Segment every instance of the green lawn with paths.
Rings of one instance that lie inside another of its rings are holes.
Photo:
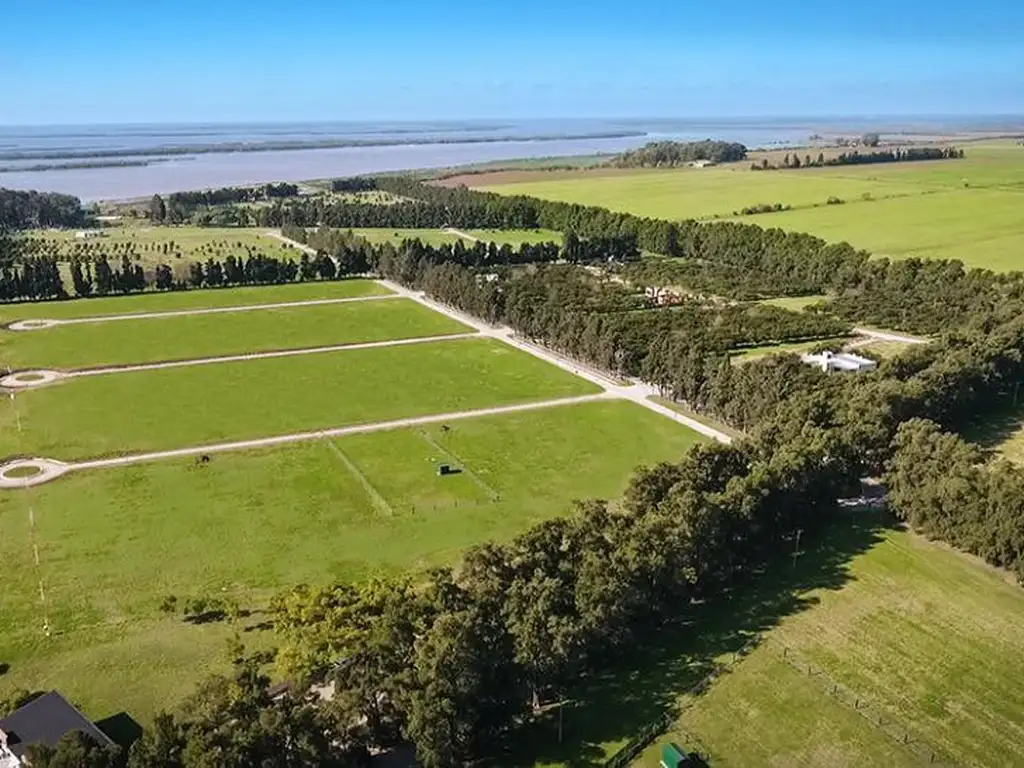
[[[66,369],[188,359],[266,351],[464,333],[473,329],[405,298],[389,298],[385,300],[208,314],[170,316],[56,326],[33,331],[0,331],[0,364],[4,369],[51,368]]]
[[[631,403],[607,401],[457,421],[446,431],[438,425],[347,437],[279,448],[220,454],[204,465],[185,459],[73,474],[32,490],[0,493],[0,559],[8,576],[0,600],[0,657],[12,667],[0,681],[0,698],[14,688],[59,688],[97,718],[125,708],[142,722],[181,699],[207,671],[225,667],[224,647],[232,629],[225,624],[193,626],[157,610],[168,593],[183,598],[225,594],[256,610],[277,590],[297,583],[359,578],[453,562],[467,546],[486,540],[506,540],[538,521],[568,512],[572,499],[620,496],[635,465],[675,459],[703,437]],[[266,645],[270,633],[247,631],[267,618],[258,610],[240,622],[242,640]],[[27,507],[34,508],[41,561],[40,572],[33,569]],[[42,636],[38,576],[45,578],[51,639]],[[439,463],[453,463],[464,472],[440,479],[435,471]]]
[[[461,339],[411,345],[317,354],[75,378],[0,400],[0,456],[30,455],[69,460],[248,439],[325,428],[597,393],[599,387],[498,341],[487,339]]]
[[[390,294],[389,290],[375,281],[359,279],[349,279],[338,281],[331,281],[168,292],[153,292],[121,296],[100,297],[73,300],[6,304],[0,306],[0,325],[24,319],[67,319],[111,315],[148,313],[309,301],[314,300],[350,298]]]

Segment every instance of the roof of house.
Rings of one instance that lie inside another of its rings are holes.
[[[80,731],[102,745],[108,745],[114,743],[106,735],[58,692],[52,691],[22,706],[6,718],[0,719],[0,728],[7,736],[8,749],[20,758],[28,746],[36,744],[55,746],[63,736],[72,731]]]

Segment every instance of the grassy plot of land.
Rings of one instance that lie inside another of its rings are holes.
[[[390,299],[379,301],[255,310],[244,312],[175,316],[67,325],[26,332],[0,331],[0,364],[14,368],[74,368],[196,358],[263,351],[452,334],[472,331],[468,327],[407,299]]]
[[[883,538],[844,567],[843,583],[811,588],[813,581],[805,581],[794,595],[808,609],[782,619],[764,643],[710,689],[683,708],[677,731],[665,735],[683,742],[692,733],[712,753],[714,764],[742,766],[773,765],[841,766],[910,764],[901,754],[912,756],[916,764],[927,764],[933,755],[944,764],[1006,766],[1024,763],[1024,673],[1016,661],[1024,650],[1024,641],[1018,629],[1024,618],[1024,593],[1002,575],[965,556],[901,531],[886,531]],[[795,573],[805,572],[820,560],[817,544],[810,544]],[[656,765],[652,748],[635,765]]]
[[[731,356],[732,362],[737,363],[747,362],[776,354],[799,354],[807,352],[818,347],[826,346],[834,351],[842,347],[849,340],[844,337],[829,339],[821,339],[809,341],[784,343],[754,347],[738,348],[734,350]]]
[[[0,400],[0,456],[31,455],[71,459],[207,444],[318,429],[594,393],[600,390],[594,385],[495,340],[462,339],[405,346],[343,351],[281,359],[268,359],[77,378]],[[15,427],[20,416],[21,432]]]
[[[861,199],[865,194],[875,197],[903,194],[921,194],[920,186],[909,183],[891,183],[859,178],[848,173],[840,176],[831,169],[795,171],[753,172],[746,168],[668,169],[664,170],[642,170],[590,175],[583,172],[570,177],[498,185],[484,189],[502,194],[530,196],[553,200],[599,206],[644,216],[673,220],[730,215],[748,206],[779,203],[794,206],[824,205],[828,198]]]
[[[146,268],[162,263],[170,265],[213,259],[222,261],[229,256],[245,258],[250,252],[281,259],[290,258],[297,261],[302,255],[297,249],[268,234],[267,230],[258,228],[227,228],[184,226],[148,226],[129,223],[124,225],[102,229],[102,236],[86,240],[78,239],[74,230],[39,230],[28,233],[34,252],[66,259],[76,256],[88,257],[105,253],[109,259],[116,255],[118,260],[126,252]]]
[[[800,311],[808,307],[828,299],[828,295],[813,295],[809,296],[787,297],[780,297],[762,300],[760,303],[794,311]]]
[[[435,246],[445,244],[451,244],[464,239],[457,235],[442,229],[426,228],[356,228],[351,230],[356,235],[374,244],[391,243],[395,245],[407,239],[418,239],[425,244]]]
[[[1024,189],[974,188],[945,191],[938,193],[783,212],[744,219],[763,225],[811,233],[831,241],[847,241],[880,255],[898,258],[911,256],[960,259],[968,266],[1004,271],[1024,269]]]
[[[283,285],[253,286],[206,290],[138,294],[59,301],[7,304],[0,306],[0,323],[6,324],[17,320],[46,318],[51,319],[67,319],[98,316],[176,311],[228,307],[385,295],[392,292],[372,280],[352,279],[340,281],[297,283]]]
[[[439,425],[348,437],[276,449],[218,455],[208,464],[177,460],[72,475],[34,490],[0,493],[0,559],[9,575],[0,594],[0,657],[12,667],[0,681],[0,689],[59,687],[97,717],[120,707],[146,721],[160,708],[174,704],[208,670],[224,663],[220,653],[229,630],[222,625],[193,626],[157,610],[164,596],[229,595],[246,608],[257,608],[272,592],[294,583],[354,578],[451,562],[469,545],[488,539],[506,540],[539,520],[566,513],[573,498],[619,496],[635,464],[675,459],[702,437],[633,404],[609,401],[458,421],[445,430]],[[27,508],[32,503],[42,564],[38,572],[33,568]],[[38,577],[44,577],[52,639],[43,638]],[[462,472],[439,478],[437,464],[450,463]],[[250,628],[265,617],[256,612],[240,624]],[[243,641],[259,638],[259,633],[242,631]]]
[[[967,157],[955,160],[757,172],[741,167],[695,169],[571,172],[564,174],[536,174],[538,180],[494,185],[491,191],[601,206],[645,216],[676,219],[731,216],[749,205],[782,203],[794,210],[735,218],[740,222],[810,233],[831,241],[846,241],[882,256],[956,258],[968,265],[1006,271],[1024,268],[1024,149],[1009,142],[967,147]],[[842,205],[825,205],[829,196],[843,201]]]

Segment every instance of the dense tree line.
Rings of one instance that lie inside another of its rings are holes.
[[[945,541],[961,550],[980,556],[993,565],[1013,571],[1019,580],[1024,581],[1024,517],[1020,514],[1024,497],[1024,470],[1004,460],[986,464],[981,449],[954,434],[945,432],[934,422],[917,418],[901,425],[894,444],[894,455],[886,477],[890,503],[898,515],[915,529],[930,537]]]
[[[251,203],[298,196],[300,190],[296,184],[284,182],[247,187],[229,187],[198,191],[180,192],[170,195],[168,200],[170,204],[181,206],[185,208],[206,207],[236,203]]]
[[[332,192],[339,193],[357,193],[377,190],[376,180],[372,177],[350,177],[348,178],[336,179],[332,180],[330,188]]]
[[[786,154],[778,165],[773,165],[764,157],[760,163],[752,163],[751,170],[794,169],[812,167],[860,165],[950,159],[960,159],[964,157],[964,150],[953,147],[912,147],[904,148],[898,147],[893,149],[862,153],[856,150],[827,158],[820,152],[814,161],[808,153],[802,162],[797,152]]]
[[[23,257],[16,261],[0,259],[0,302],[21,301],[34,301],[63,298],[67,296],[56,259],[42,257]]]
[[[717,163],[739,161],[747,157],[747,148],[740,143],[708,140],[689,142],[666,141],[652,142],[638,149],[625,152],[612,159],[607,165],[624,168],[645,167],[674,167],[700,160],[709,161]]]
[[[86,216],[80,200],[76,197],[57,193],[30,191],[23,191],[0,188],[0,228],[16,230],[57,227],[79,227],[86,223]]]

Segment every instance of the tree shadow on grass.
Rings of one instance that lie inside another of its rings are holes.
[[[1000,446],[1019,432],[1024,423],[1024,406],[1014,404],[1009,400],[998,408],[986,414],[983,419],[979,419],[960,430],[960,434],[968,441],[976,443],[989,452],[998,450]]]
[[[886,512],[860,511],[844,514],[814,539],[804,539],[798,559],[787,557],[723,594],[721,599],[691,609],[687,617],[652,632],[607,673],[584,679],[571,695],[562,712],[563,743],[558,744],[559,712],[554,707],[522,731],[514,755],[502,757],[501,765],[524,766],[555,763],[572,768],[594,768],[603,765],[608,756],[653,722],[677,712],[680,696],[709,674],[723,657],[739,652],[756,636],[773,628],[781,619],[818,604],[818,598],[804,594],[813,589],[838,589],[852,579],[846,568],[850,559],[877,544],[892,523]]]

